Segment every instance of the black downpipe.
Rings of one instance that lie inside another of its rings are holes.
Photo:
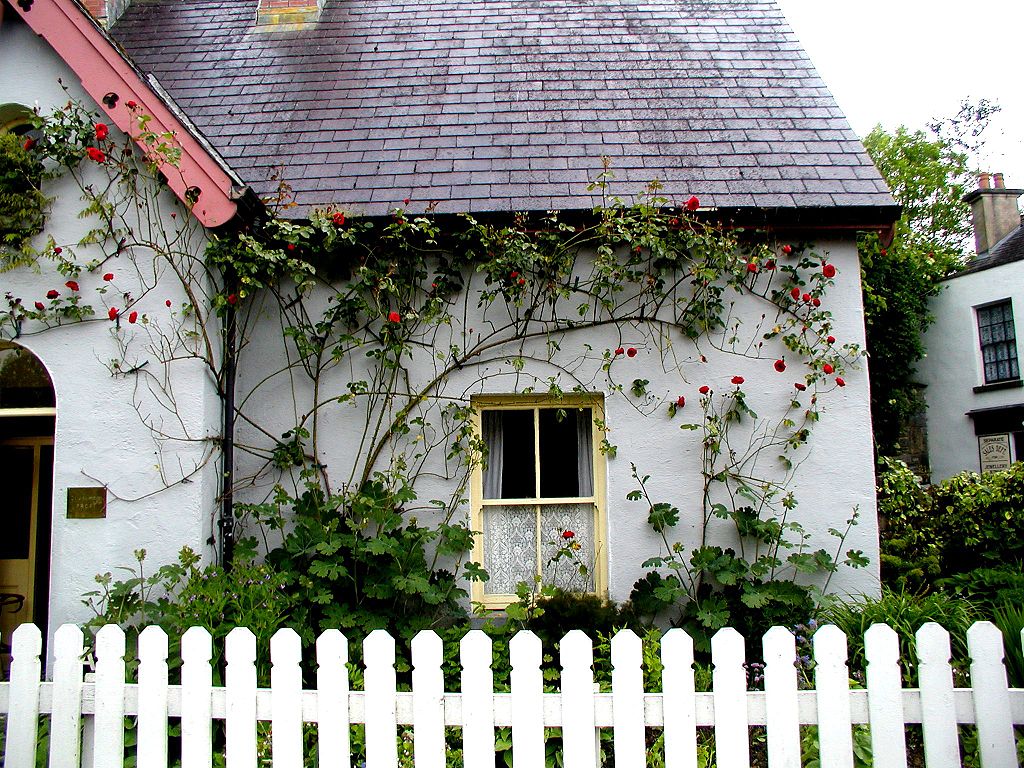
[[[225,331],[223,397],[223,434],[222,447],[223,461],[221,507],[218,524],[220,531],[220,563],[226,570],[231,568],[234,553],[235,537],[233,502],[235,388],[237,367],[236,330],[237,314],[234,305],[228,303],[225,314]]]

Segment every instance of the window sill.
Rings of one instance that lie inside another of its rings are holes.
[[[978,393],[1008,389],[1019,388],[1024,387],[1024,381],[1018,378],[994,383],[981,385],[973,387],[973,392]]]

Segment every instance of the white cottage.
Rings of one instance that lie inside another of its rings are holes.
[[[106,127],[77,126],[91,150],[74,172],[46,182],[46,225],[31,243],[45,258],[2,274],[10,305],[0,386],[0,433],[18,503],[7,512],[19,536],[0,561],[4,592],[25,597],[25,607],[4,621],[65,622],[85,617],[80,599],[95,575],[129,563],[142,547],[153,564],[170,561],[184,544],[214,560],[232,545],[235,504],[266,505],[302,464],[331,492],[357,487],[378,472],[414,479],[417,499],[404,514],[467,525],[475,531],[473,558],[491,574],[472,597],[488,608],[505,606],[518,582],[538,578],[624,600],[664,542],[648,521],[649,504],[626,500],[643,476],[649,497],[681,511],[672,535],[686,546],[740,544],[710,511],[733,503],[707,456],[719,454],[755,499],[742,508],[803,524],[806,552],[829,548],[856,509],[861,519],[842,544],[870,558],[867,570],[841,570],[828,585],[833,590],[868,593],[878,589],[871,435],[856,231],[888,231],[898,212],[877,172],[771,0],[709,5],[701,2],[534,4],[434,2],[276,3],[271,0],[159,0],[91,5],[109,32],[73,0],[35,0],[4,5],[0,36],[0,112],[5,129],[33,137],[27,118],[78,101]],[[269,220],[277,239],[273,258],[302,257],[317,266],[317,286],[268,292],[242,273],[227,280],[203,258],[208,240],[267,230]],[[602,193],[638,200],[658,181],[648,240],[634,222],[606,253],[595,238],[554,267],[540,257],[553,237],[600,231]],[[151,160],[165,186],[142,181],[113,215],[77,217],[84,201],[129,162]],[[554,556],[568,542],[588,571],[579,585]],[[367,266],[389,260],[396,270],[358,288]],[[359,323],[346,326],[345,308],[359,295]],[[426,262],[400,248],[431,241]],[[678,286],[660,283],[686,257]],[[401,270],[414,262],[426,271],[402,283]],[[715,437],[738,414],[730,444]],[[386,234],[366,246],[364,224]],[[431,240],[435,227],[464,239]],[[400,350],[393,365],[380,367],[388,349]],[[135,155],[114,149],[127,136]],[[365,319],[369,295],[378,316]]]
[[[920,379],[926,385],[928,453],[932,482],[938,482],[963,471],[983,472],[1007,469],[1012,462],[1024,459],[1024,407],[1016,331],[1024,322],[1024,228],[1017,202],[1024,190],[1006,187],[1002,174],[982,173],[978,188],[968,195],[975,230],[976,258],[963,270],[945,280],[942,291],[929,303],[935,320],[925,336],[927,355],[920,365]]]

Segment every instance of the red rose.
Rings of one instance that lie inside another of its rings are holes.
[[[115,320],[118,316],[119,313],[117,307],[111,307],[108,311],[108,318],[111,320]]]
[[[836,342],[836,338],[834,336],[830,335],[826,338],[828,344],[833,344]]]
[[[106,139],[109,133],[109,130],[107,125],[103,123],[97,123],[94,128],[96,137],[99,141],[100,140]]]
[[[287,250],[292,251],[296,250],[295,249],[295,245],[291,243],[288,243],[287,246]]]
[[[237,304],[238,298],[237,294],[232,293],[227,296],[226,300],[228,304],[233,306]]]
[[[791,254],[793,249],[791,245],[787,244],[783,246],[782,247],[782,252],[787,255]]]
[[[59,291],[52,289],[47,292],[46,297],[49,299],[56,299],[59,295]]]
[[[822,270],[823,276],[830,279],[836,276],[836,269],[834,265],[827,263],[823,265]]]
[[[127,109],[128,108],[133,110],[136,109],[138,105],[137,104],[134,100],[130,100],[126,102]]]
[[[758,268],[757,264],[753,262],[749,262],[746,266],[747,271],[751,273],[758,273]]]
[[[626,355],[631,358],[636,356],[637,352],[636,348],[631,347],[626,350]]]
[[[745,380],[742,376],[735,376],[731,378],[731,383],[738,386],[743,384]]]
[[[520,278],[518,281],[518,285],[523,286],[524,286],[526,282],[524,278]]]
[[[37,141],[33,138],[29,137],[24,141],[23,147],[24,151],[30,151],[35,145]]]
[[[774,362],[774,367],[777,372],[784,372],[786,369],[786,365],[783,359],[779,359]]]
[[[170,299],[169,299],[165,301],[165,304],[169,309],[172,305],[172,303]]]
[[[829,375],[834,372],[834,368],[831,364],[825,363],[822,369],[824,373]]]
[[[805,391],[807,386],[799,382],[798,382],[794,384],[795,388],[800,391]]]
[[[138,316],[138,311],[132,311],[128,317],[128,323],[132,324],[136,323]]]
[[[401,316],[399,312],[395,311],[391,311],[388,316],[388,321],[392,323],[399,323],[401,320]]]
[[[799,300],[801,293],[799,287],[794,287],[791,292],[791,295],[794,300]]]
[[[883,249],[880,250],[880,254],[883,256],[887,256],[887,250],[883,248]],[[929,256],[934,256],[934,254],[929,252]]]
[[[700,394],[705,395],[709,393],[710,391],[710,387],[706,385],[702,385],[698,390]]]
[[[53,250],[54,254],[58,255],[62,253],[62,249],[60,246],[56,246]]]
[[[561,534],[562,538],[567,540],[571,539],[575,537],[575,533],[571,530],[567,529]]]
[[[75,292],[79,291],[79,284],[75,280],[70,280],[65,283],[66,287]]]
[[[514,280],[519,277],[519,275],[518,271],[512,271],[510,274],[510,279]]]
[[[805,302],[809,302],[811,299],[811,295],[808,293],[804,293],[802,296],[802,300]]]
[[[89,158],[98,163],[102,163],[106,160],[106,156],[104,152],[94,147],[89,147],[87,150],[87,154]]]
[[[696,211],[700,206],[699,200],[696,196],[692,196],[685,202],[685,208],[689,211]]]
[[[812,305],[815,307],[820,307],[821,303],[820,299],[816,297],[812,299]]]
[[[616,356],[624,354],[625,351],[623,347],[620,347],[616,349],[614,353]]]
[[[770,260],[766,262],[765,267],[766,270],[771,271],[775,270],[776,266],[776,264],[774,260]]]
[[[343,212],[338,212],[332,215],[332,222],[334,225],[339,227],[344,225],[345,221],[345,216]]]
[[[685,406],[685,397],[680,395],[677,399],[676,404],[677,408],[681,408]]]
[[[40,311],[46,310],[45,309],[45,305],[41,302],[36,300],[35,304],[35,308]]]
[[[679,219],[675,217],[671,217],[668,221],[669,226],[675,227],[679,225]]]
[[[410,202],[410,198],[404,198],[403,200],[403,204],[407,206]]]
[[[112,273],[105,273],[102,279],[105,281],[109,282],[113,280],[114,278],[114,274]]]
[[[846,384],[844,379],[841,377],[837,376],[835,380],[837,385],[840,387],[845,387]]]

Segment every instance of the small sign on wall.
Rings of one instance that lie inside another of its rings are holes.
[[[67,510],[66,517],[70,519],[97,519],[106,517],[106,510],[107,492],[105,487],[68,487],[67,492]]]
[[[982,473],[1008,470],[1011,465],[1010,437],[1008,433],[978,436],[981,469]]]

